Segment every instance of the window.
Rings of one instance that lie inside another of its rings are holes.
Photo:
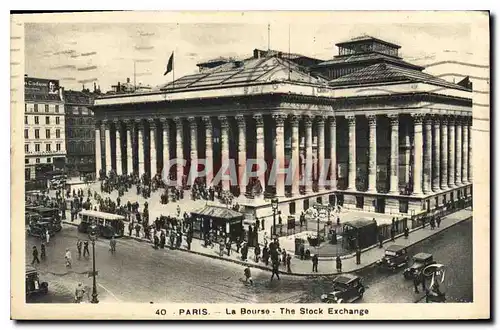
[[[56,145],[56,151],[60,151],[61,149],[61,145],[62,144],[58,143]]]
[[[47,104],[45,104],[45,112],[48,113],[49,111],[49,105]]]
[[[49,139],[50,137],[50,129],[46,129],[46,138]]]
[[[24,116],[24,123],[27,124],[28,124],[28,116]]]
[[[38,112],[38,104],[34,104],[34,112]]]
[[[27,104],[25,102],[25,112],[27,112]]]
[[[40,164],[40,158],[36,158],[36,163],[39,164]]]
[[[35,129],[35,139],[39,139],[39,129]]]
[[[25,153],[29,153],[29,144],[25,144],[25,148],[23,149],[25,149]]]
[[[59,105],[55,105],[55,112],[58,113],[59,113]]]
[[[24,138],[27,139],[29,138],[29,131],[30,130],[26,129],[24,131]]]
[[[45,118],[45,123],[46,125],[50,124],[50,118],[51,117],[47,116]]]
[[[60,117],[56,117],[56,124],[59,125],[60,123]]]
[[[81,116],[79,119],[79,125],[84,125],[84,120]]]
[[[51,144],[46,144],[46,151],[49,152],[51,151]]]
[[[408,200],[400,200],[399,203],[399,212],[402,213],[408,213]]]
[[[25,164],[29,164],[29,160],[27,157],[25,160]]]
[[[47,158],[47,163],[51,163],[51,158]]]
[[[56,138],[60,138],[60,129],[56,129]]]
[[[40,152],[40,144],[35,144],[35,152]]]
[[[35,116],[34,119],[35,124],[38,125],[39,123],[39,116]]]

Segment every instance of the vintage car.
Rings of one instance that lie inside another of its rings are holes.
[[[325,303],[348,303],[353,302],[358,299],[362,298],[365,290],[364,286],[361,281],[361,278],[357,276],[349,274],[344,274],[337,277],[333,280],[333,290],[330,292],[321,296],[321,301]]]
[[[25,225],[28,226],[33,223],[36,223],[42,220],[42,217],[37,213],[29,211],[26,211],[25,214]]]
[[[31,266],[26,266],[26,296],[30,296],[30,295],[42,293],[43,294],[47,294],[48,292],[48,283],[46,282],[40,282],[40,281],[37,270],[33,267]]]
[[[406,247],[398,245],[390,245],[385,249],[384,257],[377,261],[377,264],[380,268],[385,269],[394,270],[403,266],[407,266],[409,259]]]
[[[41,217],[43,222],[47,222],[51,223],[51,228],[49,231],[59,232],[62,228],[61,218],[59,214],[59,209],[55,208],[51,208],[42,206],[30,206],[25,208],[25,212],[30,212],[39,214]]]
[[[421,271],[426,267],[429,265],[437,263],[433,260],[433,255],[426,253],[419,253],[413,256],[413,264],[409,267],[404,270],[403,274],[405,279],[413,279],[416,275],[420,275]]]

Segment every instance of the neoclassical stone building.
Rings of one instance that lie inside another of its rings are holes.
[[[252,196],[250,186],[246,186],[244,175],[238,174],[238,186],[230,186],[228,181],[222,181],[223,189],[232,191],[247,208],[268,213],[270,203],[269,196],[276,195],[280,202],[280,209],[285,215],[297,213],[317,202],[339,203],[345,207],[381,213],[402,214],[415,214],[472,194],[472,157],[471,152],[472,92],[468,87],[448,82],[423,72],[424,68],[406,62],[397,55],[400,46],[370,37],[363,37],[337,44],[340,53],[329,61],[322,61],[301,55],[255,50],[253,56],[243,60],[223,59],[199,64],[200,73],[182,77],[158,90],[145,93],[106,95],[96,100],[94,107],[96,122],[96,169],[115,170],[119,173],[161,173],[169,159],[184,158],[194,162],[202,158],[211,164],[216,172],[227,159],[234,159],[238,169],[245,167],[247,159],[263,159],[270,165],[275,158],[288,165],[292,161],[300,166],[293,179],[287,185],[282,174],[274,184],[268,184],[271,166],[258,179],[267,192],[261,196]],[[327,185],[317,185],[319,173],[326,173]],[[179,166],[173,174],[179,181],[186,172]]]

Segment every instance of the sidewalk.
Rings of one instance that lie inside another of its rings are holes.
[[[429,224],[423,229],[418,227],[412,231],[407,239],[402,235],[397,236],[394,242],[386,240],[383,247],[393,244],[403,245],[409,247],[434,235],[444,230],[472,217],[472,212],[470,208],[455,212],[443,218],[440,227],[431,231]],[[254,260],[253,248],[249,249],[247,261],[241,261],[241,254],[235,252],[234,247],[230,256],[227,256],[227,251],[225,248],[223,257],[219,256],[218,244],[213,249],[204,247],[202,241],[194,238],[191,245],[191,250],[188,250],[185,242],[181,246],[180,250],[212,258],[219,259],[251,267],[270,271],[271,267],[266,266],[261,260],[258,264]],[[332,275],[337,274],[335,262],[334,258],[320,258],[317,274],[312,272],[312,264],[311,260],[301,260],[295,256],[291,263],[292,275],[301,276],[324,275]],[[361,264],[357,265],[354,254],[343,257],[342,267],[343,273],[358,271],[373,264],[383,256],[385,249],[381,249],[377,246],[373,246],[363,250],[361,257]],[[150,244],[150,241],[142,237],[135,237],[135,232],[132,236],[125,236],[121,239],[132,239]],[[73,222],[63,221],[63,223],[78,226],[79,220]],[[280,272],[286,273],[286,267],[280,266]],[[286,251],[288,252],[293,253],[293,251]]]

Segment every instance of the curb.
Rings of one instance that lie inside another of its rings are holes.
[[[225,258],[215,255],[197,251],[190,250],[181,247],[175,249],[181,251],[190,253],[210,258],[234,263],[252,268],[255,268],[267,271],[272,271],[272,269],[263,265],[256,264],[238,260]],[[297,276],[298,277],[311,277],[330,276],[349,273],[355,273],[365,269],[375,264],[377,260],[352,270],[344,272],[324,273],[320,274],[310,273],[297,273],[293,272],[289,273],[279,269],[280,274]],[[440,231],[436,231],[432,234],[406,246],[407,249],[437,234],[447,230],[462,222],[472,219],[471,215],[451,225]],[[122,238],[135,240],[141,242],[151,243],[150,241],[144,238],[140,238],[133,236],[123,236]],[[362,250],[363,252],[374,248],[379,245],[378,244]],[[64,221],[62,222],[74,226],[79,226],[73,223]],[[421,229],[421,227],[417,227],[410,232],[412,232]],[[402,237],[405,234],[401,234],[395,237]],[[342,258],[345,259],[349,259],[353,257]],[[384,243],[391,240],[387,239]]]

